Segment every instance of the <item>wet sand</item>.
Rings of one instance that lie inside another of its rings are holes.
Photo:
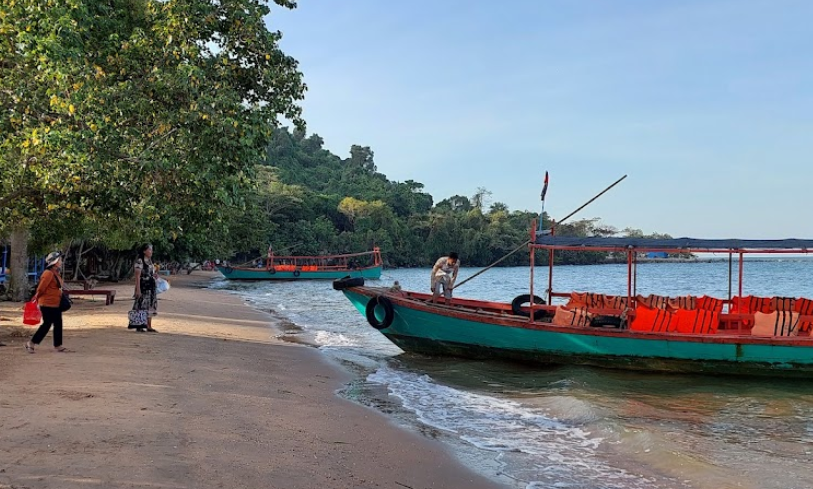
[[[172,290],[162,295],[154,325],[160,334],[128,332],[126,311],[131,307],[132,284],[118,284],[116,304],[104,306],[104,299],[78,299],[65,317],[64,343],[72,352],[54,353],[50,333],[34,355],[26,353],[22,346],[35,329],[21,324],[21,304],[0,302],[0,365],[0,488],[257,488],[482,488],[498,486],[463,467],[437,442],[401,429],[377,412],[338,397],[335,393],[352,377],[328,361],[315,349],[276,340],[283,323],[279,318],[252,309],[235,295],[202,288],[212,275],[200,272],[171,277]]]

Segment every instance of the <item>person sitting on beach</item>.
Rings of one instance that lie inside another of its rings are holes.
[[[459,264],[458,253],[453,251],[446,256],[439,258],[436,262],[432,269],[431,276],[432,303],[436,302],[440,294],[442,289],[446,304],[448,305],[452,297],[452,292],[459,270]]]

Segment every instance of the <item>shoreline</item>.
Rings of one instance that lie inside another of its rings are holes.
[[[193,275],[171,275],[172,290],[162,295],[154,324],[159,334],[138,333],[125,329],[132,284],[104,284],[117,290],[117,302],[106,307],[103,300],[78,299],[65,317],[65,344],[73,353],[50,352],[50,334],[32,356],[21,347],[35,329],[21,324],[21,303],[0,303],[0,369],[0,487],[60,488],[99,487],[237,487],[278,488],[345,487],[475,488],[502,487],[464,467],[441,443],[399,427],[381,413],[338,395],[353,376],[315,349],[274,337],[285,332],[284,320],[271,313],[259,311],[231,293],[204,288],[215,274],[196,271]]]

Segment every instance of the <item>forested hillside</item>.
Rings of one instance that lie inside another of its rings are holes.
[[[488,265],[528,239],[530,223],[538,215],[533,212],[511,210],[501,202],[487,203],[490,193],[482,187],[471,197],[459,195],[441,196],[439,201],[423,191],[425,186],[417,181],[393,182],[377,170],[373,151],[368,147],[352,145],[349,158],[342,158],[323,148],[323,140],[316,134],[307,136],[304,131],[282,128],[274,133],[268,152],[267,164],[257,168],[259,187],[238,234],[243,247],[233,251],[247,251],[259,256],[269,243],[277,250],[300,254],[313,254],[366,251],[375,245],[381,247],[389,266],[424,266],[451,250],[457,250],[467,265]],[[610,235],[618,232],[614,228],[600,225],[596,220],[575,220],[559,228],[560,235]],[[570,263],[594,263],[606,259],[602,253],[561,253],[561,260]],[[528,264],[527,253],[519,253],[502,263],[506,265]],[[541,264],[547,258],[540,256]]]

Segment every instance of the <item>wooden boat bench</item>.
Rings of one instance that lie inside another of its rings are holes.
[[[105,305],[110,305],[114,303],[116,292],[116,290],[108,289],[110,290],[94,289],[90,290],[64,290],[70,296],[86,296],[105,295]]]

